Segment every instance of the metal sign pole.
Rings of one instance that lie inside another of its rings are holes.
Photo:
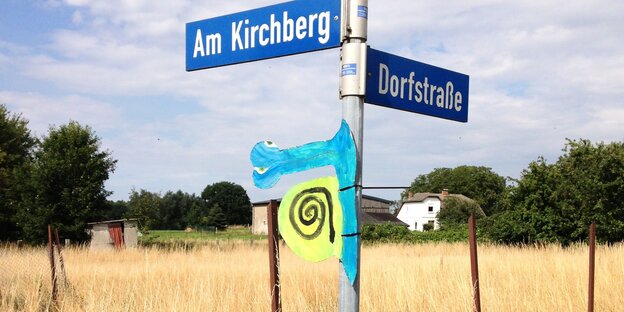
[[[368,0],[343,0],[343,25],[342,29],[343,41],[341,53],[340,95],[342,99],[342,115],[352,131],[357,151],[357,158],[356,175],[354,183],[355,187],[355,198],[357,233],[361,232],[360,216],[362,192],[362,158],[363,136],[363,112],[366,76],[366,49],[368,10]],[[360,237],[358,236],[357,249],[357,274],[352,285],[347,275],[342,262],[340,262],[339,275],[339,311],[359,312],[360,278],[360,252],[361,244]]]

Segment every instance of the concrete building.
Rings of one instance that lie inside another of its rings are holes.
[[[363,213],[360,220],[362,224],[375,224],[390,223],[406,226],[408,225],[398,219],[392,214],[390,213],[389,208],[392,203],[392,201],[372,196],[362,195],[362,211]],[[269,200],[252,203],[252,233],[256,235],[264,235],[268,234],[267,217],[267,208]],[[277,199],[279,205],[282,199]]]
[[[461,200],[468,201],[473,201],[473,200],[461,194],[449,194],[446,189],[439,193],[423,193],[409,194],[407,199],[403,202],[395,214],[397,218],[407,224],[410,230],[423,231],[426,223],[433,229],[439,229],[440,225],[437,219],[437,215],[440,210],[444,208],[444,199],[448,197],[455,197]]]
[[[132,248],[136,248],[138,245],[138,223],[137,219],[123,219],[119,220],[115,220],[87,223],[90,227],[91,240],[90,245],[90,249],[113,249],[125,247]]]

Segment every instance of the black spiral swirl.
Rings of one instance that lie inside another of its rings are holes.
[[[302,239],[311,240],[319,236],[326,222],[329,222],[329,228],[330,234],[329,241],[334,244],[335,232],[333,224],[333,206],[331,193],[326,187],[314,187],[303,190],[296,195],[292,201],[289,211],[289,219],[295,231]],[[298,221],[305,226],[310,226],[317,223],[316,227],[311,234],[304,233],[300,227]]]

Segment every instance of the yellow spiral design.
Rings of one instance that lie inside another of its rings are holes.
[[[325,177],[298,184],[289,190],[283,198],[279,208],[278,221],[280,233],[290,248],[299,256],[310,261],[321,261],[333,255],[340,257],[342,246],[342,210],[338,196],[338,183],[336,177]]]

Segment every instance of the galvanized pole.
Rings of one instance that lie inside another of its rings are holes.
[[[476,235],[476,225],[475,216],[473,212],[469,218],[468,222],[469,224],[469,238],[470,252],[471,270],[473,293],[474,311],[479,312],[481,311],[480,296],[480,290],[478,268],[477,248]]]
[[[595,222],[592,222],[590,226],[589,237],[589,274],[588,278],[589,282],[588,287],[588,312],[594,312],[594,296],[595,262]]]
[[[277,219],[277,215],[278,205],[276,200],[270,200],[267,210],[268,239],[270,279],[271,299],[271,312],[281,312],[282,308],[281,307],[280,282],[279,277],[279,244],[278,246],[279,237]]]
[[[343,19],[342,32],[343,40],[341,52],[340,95],[342,99],[342,116],[351,129],[357,152],[356,176],[354,181],[355,193],[356,223],[356,233],[346,233],[357,235],[357,274],[352,285],[347,275],[343,263],[340,261],[339,276],[339,311],[348,312],[359,312],[360,280],[360,255],[361,243],[359,234],[361,231],[360,216],[362,192],[362,162],[363,140],[363,111],[366,75],[366,50],[368,11],[368,0],[343,0]]]

